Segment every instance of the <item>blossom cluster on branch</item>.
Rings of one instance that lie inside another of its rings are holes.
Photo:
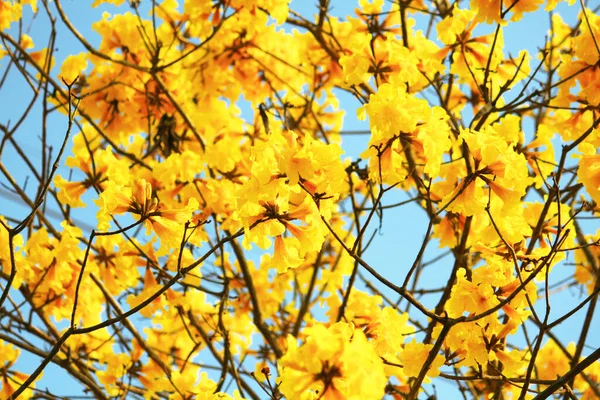
[[[333,12],[342,2],[318,0],[307,14],[286,0],[100,0],[76,6],[98,15],[91,28],[80,25],[64,0],[0,0],[0,89],[19,79],[27,107],[0,122],[0,182],[27,212],[0,210],[0,398],[68,398],[67,394],[45,388],[44,371],[52,362],[84,393],[100,399],[402,399],[433,398],[440,382],[451,382],[465,398],[499,399],[600,398],[600,351],[592,329],[600,286],[600,230],[593,225],[600,216],[600,11],[572,1],[503,0],[359,0],[353,15],[337,16]],[[507,45],[504,35],[529,14],[551,21],[537,54]],[[385,236],[408,230],[424,237],[419,248],[406,248],[403,260],[367,251],[380,237],[385,225]],[[345,113],[355,114],[368,128],[357,159],[343,155],[346,137]],[[421,216],[390,231],[389,210],[410,207]],[[560,325],[571,323],[580,310],[586,315],[566,341],[553,331]],[[45,45],[24,28],[30,18],[33,25],[47,19]],[[75,42],[82,52],[57,57],[64,37]],[[568,312],[549,314],[556,297],[569,295]],[[40,132],[27,132],[23,120],[40,120]],[[560,14],[567,9],[578,15],[575,23],[566,23]],[[33,138],[40,143],[38,155],[24,150]],[[431,276],[442,277],[443,287],[432,289]],[[57,118],[67,127],[59,134],[53,124]],[[557,276],[567,276],[561,286],[553,286]]]

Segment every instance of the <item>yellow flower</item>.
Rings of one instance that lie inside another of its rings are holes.
[[[403,369],[405,374],[410,377],[417,377],[419,374],[433,346],[432,344],[427,345],[422,343],[419,343],[414,340],[407,344],[401,354],[400,358],[403,364]],[[439,368],[444,364],[445,360],[444,356],[437,354],[426,375],[435,379],[439,374]]]
[[[355,288],[353,288],[344,311],[344,320],[351,322],[358,328],[367,328],[366,335],[371,336],[368,326],[375,323],[381,313],[381,308],[382,298],[376,295],[372,295]],[[332,322],[336,321],[339,309],[342,303],[342,299],[338,296],[329,296],[325,301],[329,309],[327,315]]]
[[[530,178],[525,157],[514,150],[514,144],[510,142],[492,126],[486,126],[479,133],[468,129],[462,130],[460,136],[468,147],[471,154],[475,171],[460,180],[454,189],[443,197],[442,203],[450,212],[459,213],[466,216],[482,213],[491,194],[491,201],[493,206],[499,199],[505,210],[518,204],[532,179]],[[484,189],[486,184],[490,191]]]
[[[143,220],[148,232],[153,230],[161,240],[161,248],[157,255],[164,255],[170,249],[178,248],[183,238],[184,223],[190,220],[194,211],[198,209],[198,201],[194,198],[190,198],[186,206],[176,209],[169,209],[161,206],[154,194],[152,184],[143,179],[139,179],[133,189],[128,187],[111,183],[105,191],[101,193],[96,202],[100,209],[97,213],[98,229],[107,230],[110,226],[109,222],[112,215],[128,212],[132,213],[135,218]]]
[[[457,272],[456,276],[457,280],[452,289],[451,296],[446,305],[446,311],[450,317],[455,318],[462,316],[465,311],[469,313],[477,314],[485,311],[493,307],[498,304],[498,300],[494,294],[494,290],[490,284],[486,282],[482,282],[478,284],[468,281],[466,277],[466,269],[460,268]]]
[[[524,356],[525,352],[513,349],[509,351],[503,350],[495,350],[494,353],[496,358],[502,363],[503,367],[503,374],[509,377],[514,376],[518,376],[523,373],[527,364],[528,360]]]
[[[387,380],[384,371],[383,364],[361,330],[355,330],[353,324],[341,323],[335,323],[328,328],[319,324],[305,330],[308,336],[304,344],[298,348],[295,338],[288,336],[288,351],[280,361],[281,370],[279,390],[289,399],[302,399],[317,398],[325,400],[338,400],[344,399],[355,400],[381,399],[384,394],[384,390]]]
[[[22,14],[22,6],[20,2],[8,1],[0,1],[0,31],[7,30],[10,26],[11,23],[16,21],[20,19]]]
[[[546,344],[542,345],[535,361],[539,376],[539,379],[552,380],[564,375],[571,369],[569,357],[558,347],[554,341],[548,341]],[[572,354],[574,349],[573,343],[570,343],[567,349],[569,354]]]
[[[103,191],[95,202],[99,209],[97,213],[98,227],[99,230],[108,230],[110,226],[110,219],[112,214],[122,214],[129,210],[131,201],[132,192],[130,188],[119,185],[111,184]]]
[[[128,354],[120,353],[118,354],[114,354],[106,360],[107,364],[105,370],[100,370],[96,372],[99,381],[103,386],[109,396],[118,396],[123,390],[117,385],[127,373],[129,368],[132,367],[134,362]]]
[[[396,310],[390,307],[385,307],[380,313],[377,319],[367,327],[367,333],[373,341],[373,344],[379,356],[394,355],[399,353],[407,336],[415,332],[415,328],[408,323],[409,315],[406,313],[400,313]]]
[[[575,262],[576,268],[574,276],[578,283],[587,286],[588,293],[591,294],[595,289],[597,280],[600,279],[596,270],[590,262],[587,255],[591,253],[593,258],[591,258],[596,260],[600,259],[600,246],[590,246],[584,249],[577,249],[575,252]],[[588,240],[590,243],[600,239],[600,231],[597,231],[595,235],[589,235]]]
[[[600,155],[585,155],[581,157],[577,174],[580,181],[585,186],[587,191],[595,202],[600,204]]]
[[[0,398],[5,399],[10,399],[14,393],[29,376],[17,371],[13,371],[11,367],[14,365],[18,358],[20,353],[19,349],[11,344],[7,343],[0,339],[0,353],[2,356],[0,360]],[[31,398],[34,394],[32,386],[23,392],[21,396],[25,399]]]
[[[58,200],[62,203],[74,208],[79,207],[84,207],[87,205],[81,200],[81,196],[87,191],[86,185],[81,182],[73,181],[68,181],[64,179],[61,175],[56,175],[54,180],[54,184],[58,191]]]
[[[83,135],[85,135],[90,132],[82,133],[75,136],[73,150],[74,155],[67,158],[66,162],[69,167],[78,169],[85,174],[84,180],[68,181],[58,174],[53,181],[58,191],[58,198],[61,203],[66,204],[72,207],[84,207],[86,204],[81,200],[81,196],[90,188],[94,188],[98,191],[104,191],[109,178],[115,183],[125,183],[129,174],[129,169],[124,160],[116,157],[110,146],[103,150],[95,152],[93,156],[93,160]]]
[[[500,0],[473,0],[471,3],[471,8],[477,11],[477,19],[489,23],[499,22],[498,23],[506,24],[506,15],[501,15],[501,10],[503,11],[507,10],[508,6]],[[522,0],[515,2],[510,8],[511,14],[510,21],[519,21],[525,12],[534,12],[545,2],[542,0]]]
[[[62,78],[65,82],[70,83],[76,78],[82,74],[87,67],[88,63],[88,55],[85,53],[80,53],[76,55],[70,55],[63,61],[59,75],[59,78]]]
[[[299,244],[298,240],[291,238],[284,238],[280,235],[275,237],[274,253],[271,261],[279,273],[283,273],[289,268],[294,268],[301,264],[303,260],[298,254]]]
[[[446,45],[452,45],[464,36],[470,35],[477,24],[474,19],[476,12],[472,10],[455,8],[450,15],[438,23],[436,27],[439,40]]]
[[[92,7],[97,7],[102,4],[104,3],[108,3],[112,4],[117,7],[121,5],[125,0],[95,0],[93,4],[92,3]]]
[[[137,306],[144,301],[145,301],[151,296],[155,294],[160,287],[153,273],[152,269],[147,268],[144,277],[144,282],[143,291],[138,294],[132,294],[127,297],[127,302],[132,308]],[[164,295],[161,295],[147,306],[140,310],[140,314],[147,318],[151,318],[156,310],[160,309],[166,305],[166,300]]]
[[[372,133],[372,137],[369,143],[371,145],[378,145],[384,143],[390,138],[402,132],[413,132],[416,128],[422,117],[430,114],[431,110],[426,101],[406,92],[405,86],[388,84],[384,84],[379,87],[378,93],[371,95],[370,102],[358,111],[368,114]]]

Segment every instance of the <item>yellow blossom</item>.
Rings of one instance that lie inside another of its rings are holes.
[[[300,348],[292,337],[288,337],[287,345],[288,349],[286,354],[281,360],[280,391],[289,398],[310,398],[311,394],[319,398],[328,400],[335,399],[380,399],[384,394],[384,387],[387,380],[383,370],[383,364],[366,338],[363,332],[359,330],[355,330],[352,324],[338,323],[326,328],[322,325],[316,325],[306,330],[307,338],[305,343]]]
[[[400,358],[403,364],[403,370],[406,375],[410,377],[417,377],[423,367],[428,356],[434,345],[427,345],[413,341],[407,344],[401,354]],[[427,376],[434,378],[440,374],[439,368],[444,364],[445,360],[443,356],[438,354],[427,371]]]

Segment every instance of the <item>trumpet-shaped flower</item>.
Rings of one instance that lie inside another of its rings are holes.
[[[600,155],[585,155],[582,156],[579,164],[578,173],[579,180],[583,183],[587,191],[595,202],[600,204]]]
[[[380,399],[384,394],[384,388],[387,381],[384,371],[383,364],[361,330],[356,330],[352,324],[337,323],[327,328],[321,324],[306,329],[307,338],[304,344],[299,347],[293,337],[288,337],[287,346],[287,352],[280,362],[281,370],[279,389],[289,398],[310,398],[314,397],[326,400],[357,399]]]
[[[158,200],[154,195],[152,185],[144,179],[139,179],[133,187],[111,184],[100,196],[96,203],[100,208],[97,215],[99,229],[104,230],[109,229],[109,220],[114,215],[129,212],[137,219],[143,220],[148,232],[153,231],[160,237],[162,252],[179,247],[182,240],[184,223],[190,220],[194,211],[198,209],[198,201],[194,198],[190,198],[186,206],[179,209],[170,209],[162,207]]]

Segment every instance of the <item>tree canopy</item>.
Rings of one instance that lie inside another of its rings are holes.
[[[493,399],[600,399],[600,342],[597,335],[600,256],[600,8],[589,8],[585,1],[533,0],[359,0],[346,16],[347,1],[231,0],[99,0],[0,0],[0,180],[3,205],[0,216],[0,398],[195,399]],[[537,18],[520,44],[506,39],[522,19]]]

